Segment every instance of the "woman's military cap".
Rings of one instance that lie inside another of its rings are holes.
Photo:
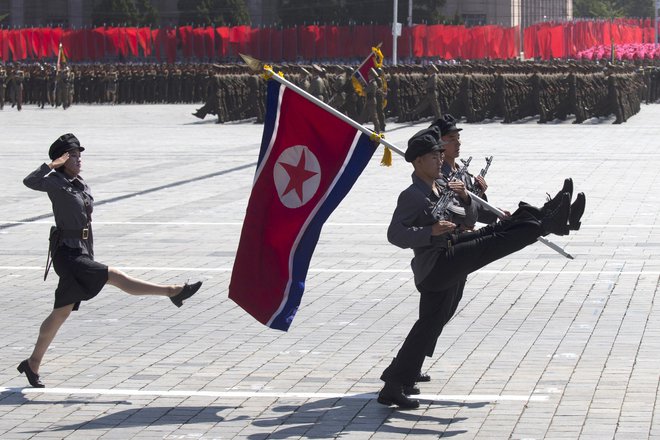
[[[49,149],[49,156],[51,160],[55,160],[67,152],[76,149],[83,152],[85,148],[81,146],[79,141],[76,136],[71,133],[68,133],[61,136],[53,142]]]

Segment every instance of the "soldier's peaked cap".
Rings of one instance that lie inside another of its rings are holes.
[[[463,130],[456,127],[457,120],[453,116],[449,114],[445,114],[442,118],[440,118],[433,123],[430,127],[436,127],[440,132],[441,136],[444,136],[452,132]]]
[[[433,126],[420,131],[411,137],[408,142],[408,147],[405,153],[404,157],[407,162],[413,162],[416,158],[431,152],[439,152],[445,150],[444,146],[445,142],[440,139],[440,133],[438,128]]]
[[[76,136],[71,133],[68,133],[61,136],[54,141],[51,145],[49,149],[49,156],[51,160],[55,160],[67,152],[76,149],[83,152],[85,148],[81,146],[79,141]]]

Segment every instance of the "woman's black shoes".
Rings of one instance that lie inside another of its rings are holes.
[[[198,291],[203,282],[199,281],[192,284],[185,284],[181,291],[176,295],[169,298],[175,306],[180,307],[183,305],[183,301],[191,297]]]
[[[27,359],[22,361],[17,368],[18,371],[25,374],[31,386],[35,388],[44,388],[45,386],[40,380],[39,375],[34,372],[31,368]]]

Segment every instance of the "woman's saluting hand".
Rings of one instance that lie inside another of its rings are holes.
[[[58,158],[52,161],[49,165],[50,169],[55,169],[60,167],[66,163],[66,162],[69,158],[69,154],[70,153],[66,152]]]

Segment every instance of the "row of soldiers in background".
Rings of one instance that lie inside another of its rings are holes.
[[[72,104],[96,104],[109,103],[113,104],[176,103],[197,103],[204,102],[207,96],[207,88],[214,75],[218,73],[250,75],[244,65],[215,66],[211,64],[67,64],[58,73],[53,65],[36,63],[34,64],[0,66],[0,93],[0,99],[14,103],[22,99],[22,103],[35,104],[43,108],[47,105],[67,107]],[[22,95],[17,95],[18,83],[22,84]]]
[[[385,131],[385,119],[393,118],[400,122],[411,122],[429,117],[438,118],[445,113],[463,117],[470,123],[489,119],[500,119],[507,123],[536,116],[541,124],[555,119],[564,120],[573,115],[577,124],[593,117],[615,116],[615,123],[622,123],[639,111],[642,102],[651,103],[660,101],[660,65],[621,65],[567,62],[533,63],[507,62],[485,62],[440,65],[404,65],[371,70],[367,83],[358,94],[351,79],[354,67],[326,65],[320,66],[283,65],[275,68],[284,72],[290,81],[361,123],[373,122],[375,131]],[[205,105],[193,114],[203,119],[207,114],[217,115],[220,122],[256,117],[257,122],[263,121],[265,84],[255,75],[242,84],[248,88],[237,106],[228,105],[227,90],[236,86],[225,83],[230,79],[218,73],[213,79]]]
[[[593,117],[615,116],[615,123],[622,123],[639,111],[642,102],[656,102],[660,69],[656,67],[641,69],[635,66],[606,65],[597,68],[577,64],[521,65],[504,64],[485,68],[468,67],[460,74],[445,72],[432,66],[424,72],[410,72],[404,67],[396,73],[391,73],[390,98],[400,107],[390,110],[399,116],[399,121],[412,121],[425,116],[437,118],[444,113],[465,117],[468,123],[500,118],[506,123],[538,116],[539,122],[543,123],[557,119],[566,120],[569,115],[573,115],[577,124]]]
[[[74,97],[73,82],[73,74],[68,68],[57,71],[53,66],[36,64],[32,66],[0,66],[0,111],[4,108],[5,103],[10,103],[12,108],[15,107],[20,111],[25,103],[36,104],[41,108],[47,106],[61,106],[65,109],[71,105]]]
[[[369,83],[356,90],[351,79],[352,68],[342,66],[341,73],[328,74],[325,68],[317,65],[305,66],[296,65],[286,67],[286,78],[320,100],[329,104],[361,123],[373,122],[377,132],[385,131],[385,99],[387,92],[382,69],[372,69],[369,73]],[[192,114],[202,120],[209,114],[217,116],[217,123],[240,120],[256,117],[256,123],[264,122],[266,89],[265,82],[257,75],[245,72],[241,74],[231,74],[219,73],[214,75],[209,82],[205,104]],[[216,68],[223,68],[217,64]]]
[[[389,66],[370,72],[368,82],[358,95],[350,78],[354,66],[326,65],[276,65],[291,81],[360,122],[373,121],[376,131],[384,131],[386,118],[394,118],[400,122],[413,121],[449,113],[466,118],[469,123],[500,117],[505,123],[536,116],[543,122],[575,116],[575,122],[581,122],[592,117],[616,115],[616,122],[623,122],[638,111],[641,102],[656,102],[660,97],[660,65],[613,65],[593,63],[563,62],[538,63],[489,61],[442,64]],[[19,106],[24,103],[65,107],[77,103],[206,103],[194,115],[202,118],[212,113],[222,122],[256,118],[257,122],[263,121],[264,111],[265,83],[259,76],[251,73],[245,65],[189,64],[93,64],[69,65],[57,72],[52,65],[33,64],[0,66],[0,106],[6,100]]]

